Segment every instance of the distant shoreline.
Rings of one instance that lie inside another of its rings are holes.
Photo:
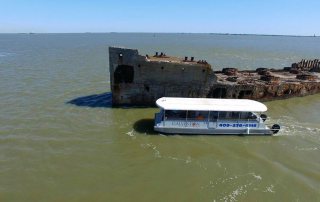
[[[180,32],[74,32],[76,33],[68,32],[43,32],[38,32],[40,33],[35,32],[32,32],[28,33],[0,33],[0,35],[5,34],[27,34],[31,35],[36,34],[190,34],[188,35],[199,34],[217,35],[221,35],[240,36],[264,36],[281,37],[319,37],[320,35],[295,35],[275,34],[251,34],[231,33],[200,33]]]

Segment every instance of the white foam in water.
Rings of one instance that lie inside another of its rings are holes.
[[[132,130],[126,133],[128,136],[133,137],[134,135],[134,130]]]
[[[158,150],[156,146],[151,143],[146,143],[148,144],[142,144],[140,145],[144,148],[151,148],[153,150],[154,154],[155,157],[158,158],[162,158],[162,157],[159,150]]]
[[[292,117],[286,116],[282,116],[280,119],[276,120],[274,120],[270,119],[271,122],[276,122],[280,124],[281,128],[279,132],[280,133],[275,134],[275,136],[284,136],[288,135],[289,136],[302,135],[319,136],[320,132],[320,128],[313,128],[309,126],[305,125],[308,123],[302,123],[297,121]]]
[[[218,197],[212,200],[215,201],[238,201],[238,197],[242,196],[246,194],[250,191],[255,191],[259,190],[254,185],[258,186],[261,182],[262,178],[261,176],[253,172],[249,173],[248,173],[241,175],[235,175],[230,177],[224,178],[220,178],[212,180],[210,180],[208,185],[200,187],[203,189],[213,189],[213,190],[220,186],[223,187],[234,187],[231,191],[227,191],[223,193],[222,194],[221,192],[222,196],[215,196]],[[266,190],[270,192],[275,192],[273,191],[273,187],[272,185],[266,188]],[[243,182],[244,179],[247,182],[244,184],[237,184]]]
[[[153,150],[154,154],[155,157],[157,158],[170,159],[172,160],[184,162],[184,163],[189,164],[193,162],[192,158],[189,156],[188,156],[185,158],[180,158],[172,156],[165,156],[160,154],[160,152],[155,145],[151,143],[146,143],[148,144],[141,144],[141,147],[146,149],[151,148]],[[203,165],[198,162],[195,162],[199,167],[205,170],[207,169],[207,168],[203,166]]]
[[[192,162],[192,160],[190,156],[189,155],[185,161],[186,164],[187,162],[187,164]]]
[[[241,186],[239,187],[230,194],[229,193],[228,198],[229,200],[227,201],[237,201],[236,198],[238,196],[242,194],[248,193],[246,192],[248,191],[244,190],[244,186]]]
[[[304,148],[300,148],[296,147],[294,148],[300,151],[315,151],[320,149],[318,147]]]
[[[270,186],[267,186],[265,191],[263,192],[266,192],[275,193],[274,189],[273,191],[274,185],[271,184]]]
[[[229,194],[225,196],[224,197],[219,199],[219,201],[229,201],[231,202],[238,201],[237,198],[239,196],[244,195],[249,191],[246,188],[252,185],[254,183],[247,183],[249,184],[245,184],[238,187]]]
[[[262,177],[258,175],[255,175],[253,172],[253,175],[256,179],[261,180],[262,180]]]

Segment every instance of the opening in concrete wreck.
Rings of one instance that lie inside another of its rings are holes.
[[[114,82],[115,84],[122,83],[132,83],[134,78],[134,68],[133,66],[125,65],[118,65],[114,73]]]
[[[290,89],[288,89],[284,91],[283,94],[286,95],[290,95],[292,92],[292,90]]]
[[[144,83],[144,88],[148,93],[150,89],[149,85],[145,84]]]
[[[215,98],[226,98],[226,89],[224,88],[217,88],[215,89],[210,92],[208,97]]]
[[[243,90],[241,91],[240,92],[238,98],[241,99],[245,97],[245,96],[249,96],[252,95],[252,90]]]

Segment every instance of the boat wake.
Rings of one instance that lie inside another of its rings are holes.
[[[262,177],[254,172],[236,175],[224,178],[223,177],[215,179],[210,180],[207,185],[200,187],[204,190],[225,190],[215,194],[213,201],[238,201],[242,197],[244,197],[251,192],[264,192],[275,193],[275,185],[271,184],[265,185],[262,181]]]
[[[307,123],[299,122],[292,117],[287,116],[283,116],[276,120],[271,120],[269,121],[274,122],[275,121],[281,125],[281,129],[278,134],[274,135],[277,136],[307,136],[311,137],[320,138],[319,136],[320,132],[320,128],[310,125]]]
[[[296,144],[292,149],[297,150],[303,152],[309,152],[316,151],[320,150],[320,128],[314,125],[312,125],[308,123],[299,122],[293,118],[288,116],[284,116],[279,119],[279,123],[281,124],[281,129],[279,133],[274,136],[287,136],[296,137],[303,140],[305,144]]]

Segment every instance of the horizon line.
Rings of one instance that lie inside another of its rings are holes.
[[[93,32],[87,31],[85,32],[0,32],[0,34],[202,34],[221,35],[246,35],[265,36],[280,36],[299,37],[319,37],[320,35],[319,36],[315,34],[311,35],[306,35],[288,34],[268,34],[248,33],[237,33],[209,32],[129,32],[131,31],[125,32],[118,32],[114,31],[106,32],[100,31],[102,32]]]

